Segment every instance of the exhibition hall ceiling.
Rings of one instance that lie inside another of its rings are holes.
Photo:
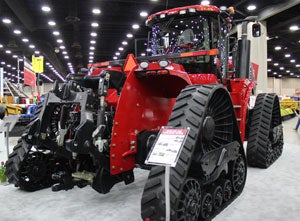
[[[200,4],[201,0],[194,1],[178,0],[63,0],[0,0],[0,64],[5,70],[5,77],[10,78],[12,82],[17,82],[17,60],[25,56],[30,59],[32,54],[44,56],[45,60],[44,82],[51,82],[55,80],[62,82],[69,73],[73,73],[90,63],[118,59],[124,59],[129,52],[142,57],[147,52],[139,49],[145,43],[149,29],[145,25],[145,20],[149,14],[170,8],[196,4]],[[299,14],[300,8],[300,0],[273,0],[269,1],[247,0],[234,0],[230,1],[216,0],[211,0],[210,4],[218,6],[234,6],[237,19],[251,15],[258,15],[260,20],[266,21],[267,25],[268,47],[268,76],[273,76],[279,78],[300,77],[300,18]],[[137,44],[138,51],[134,49]]]

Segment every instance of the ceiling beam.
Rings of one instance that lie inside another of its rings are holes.
[[[272,5],[263,10],[262,12],[258,14],[258,19],[261,20],[265,20],[279,13],[295,6],[299,4],[300,4],[300,0],[287,0],[283,2],[285,3],[275,4],[277,5]]]
[[[24,25],[28,30],[33,31],[35,30],[36,26],[34,21],[30,15],[27,8],[28,8],[23,1],[15,0],[5,0],[6,3],[18,18]]]

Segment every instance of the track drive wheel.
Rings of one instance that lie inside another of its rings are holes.
[[[279,100],[277,94],[268,94],[264,93],[257,96],[251,119],[250,120],[250,128],[247,149],[247,160],[249,165],[255,167],[264,168],[268,168],[272,163],[278,159],[282,152],[283,144],[283,133],[280,112]]]
[[[213,207],[213,198],[211,194],[205,196],[202,192],[202,185],[199,187],[197,182],[208,185],[218,178],[218,177],[211,178],[209,173],[204,173],[200,162],[205,154],[221,150],[223,146],[231,142],[238,140],[239,134],[238,130],[232,103],[229,95],[226,89],[219,85],[194,85],[184,88],[177,98],[176,102],[169,120],[168,126],[177,127],[189,127],[190,131],[176,165],[170,169],[170,192],[171,220],[197,220],[202,216],[210,218]],[[154,166],[150,172],[144,190],[141,201],[141,215],[144,220],[165,220],[165,191],[164,187],[165,175],[165,168],[160,166]],[[190,195],[192,199],[186,199]],[[197,212],[200,207],[200,213]],[[198,197],[201,196],[201,201]]]

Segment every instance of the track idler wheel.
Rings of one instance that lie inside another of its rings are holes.
[[[240,155],[236,161],[234,162],[232,170],[232,186],[234,191],[237,192],[243,187],[246,179],[246,163],[244,158]]]

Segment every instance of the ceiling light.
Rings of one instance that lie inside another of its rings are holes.
[[[89,59],[94,59],[94,57],[93,56],[89,56]]]
[[[140,12],[140,16],[143,17],[147,17],[148,15],[149,14],[145,11],[141,11],[143,12]]]
[[[97,8],[93,8],[95,9],[92,9],[92,13],[95,14],[100,14],[101,12],[101,10]]]
[[[94,52],[89,52],[89,55],[94,55]]]
[[[288,28],[292,31],[296,31],[300,28],[296,25],[293,25]]]
[[[118,49],[119,51],[123,51],[125,49],[123,47],[119,47]]]
[[[31,44],[30,43],[29,48],[33,48],[31,49],[35,48],[35,45]]]
[[[10,54],[11,54],[11,51],[10,50],[6,50],[5,53]]]
[[[295,59],[293,59],[289,61],[292,63],[295,63]]]
[[[23,38],[22,41],[25,42],[29,42],[29,39],[25,38]]]
[[[123,45],[128,45],[128,42],[127,41],[123,41],[122,44]]]
[[[95,50],[95,47],[92,46],[88,49],[92,50]]]
[[[268,58],[267,61],[269,61],[269,62],[273,60],[270,58]]]
[[[10,24],[11,22],[12,21],[8,18],[4,18],[3,17],[2,22],[6,24]]]
[[[133,34],[129,33],[125,36],[127,36],[127,38],[132,38],[133,36]]]
[[[57,39],[57,43],[63,43],[63,40],[61,39]]]
[[[281,46],[277,46],[276,45],[275,50],[281,50],[282,49]]]
[[[100,25],[96,22],[94,22],[90,24],[92,25],[90,26],[94,27],[98,27]]]
[[[62,54],[66,55],[68,53],[65,51],[63,51]]]
[[[11,56],[14,58],[18,58],[18,56],[16,55]]]
[[[3,48],[3,46],[4,45],[0,44],[0,48]]]
[[[137,24],[133,24],[132,27],[134,29],[139,29],[139,25]]]
[[[33,52],[36,54],[40,54],[40,52],[38,51]]]
[[[295,73],[290,73],[291,76],[295,75],[293,74]]]
[[[57,25],[55,24],[57,23],[51,20],[48,22],[48,25],[53,26]]]
[[[209,5],[210,3],[211,2],[207,0],[203,0],[202,2],[201,0],[201,5]]]
[[[287,58],[291,57],[291,55],[289,54],[285,54],[286,59]]]
[[[96,37],[97,35],[97,33],[96,32],[92,32],[89,34],[93,37]]]
[[[120,52],[116,52],[115,55],[119,56],[120,54]]]
[[[89,63],[93,63],[93,60],[89,60]]]
[[[145,56],[146,54],[145,53],[141,53],[141,56]]]
[[[280,64],[278,63],[274,63],[274,66],[278,66]]]
[[[247,10],[252,11],[256,9],[256,5],[249,5],[247,8]]]
[[[300,64],[297,64],[296,67],[300,67]]]
[[[53,31],[53,35],[57,36],[61,34],[60,33],[59,31]]]
[[[280,70],[284,70],[284,67],[280,67]]]
[[[21,31],[19,29],[15,29],[13,32],[16,34],[19,34],[17,35],[21,34]]]
[[[61,49],[65,49],[65,47],[66,46],[62,45],[58,47]]]
[[[51,10],[51,8],[47,5],[45,5],[41,7],[41,10],[45,12],[50,12]]]
[[[290,70],[286,70],[287,73],[290,73]]]
[[[90,43],[92,44],[96,44],[96,41],[95,40],[91,40]]]
[[[113,58],[114,60],[118,59],[115,55]]]
[[[69,56],[65,55],[67,56],[64,56],[65,59],[69,59]]]

